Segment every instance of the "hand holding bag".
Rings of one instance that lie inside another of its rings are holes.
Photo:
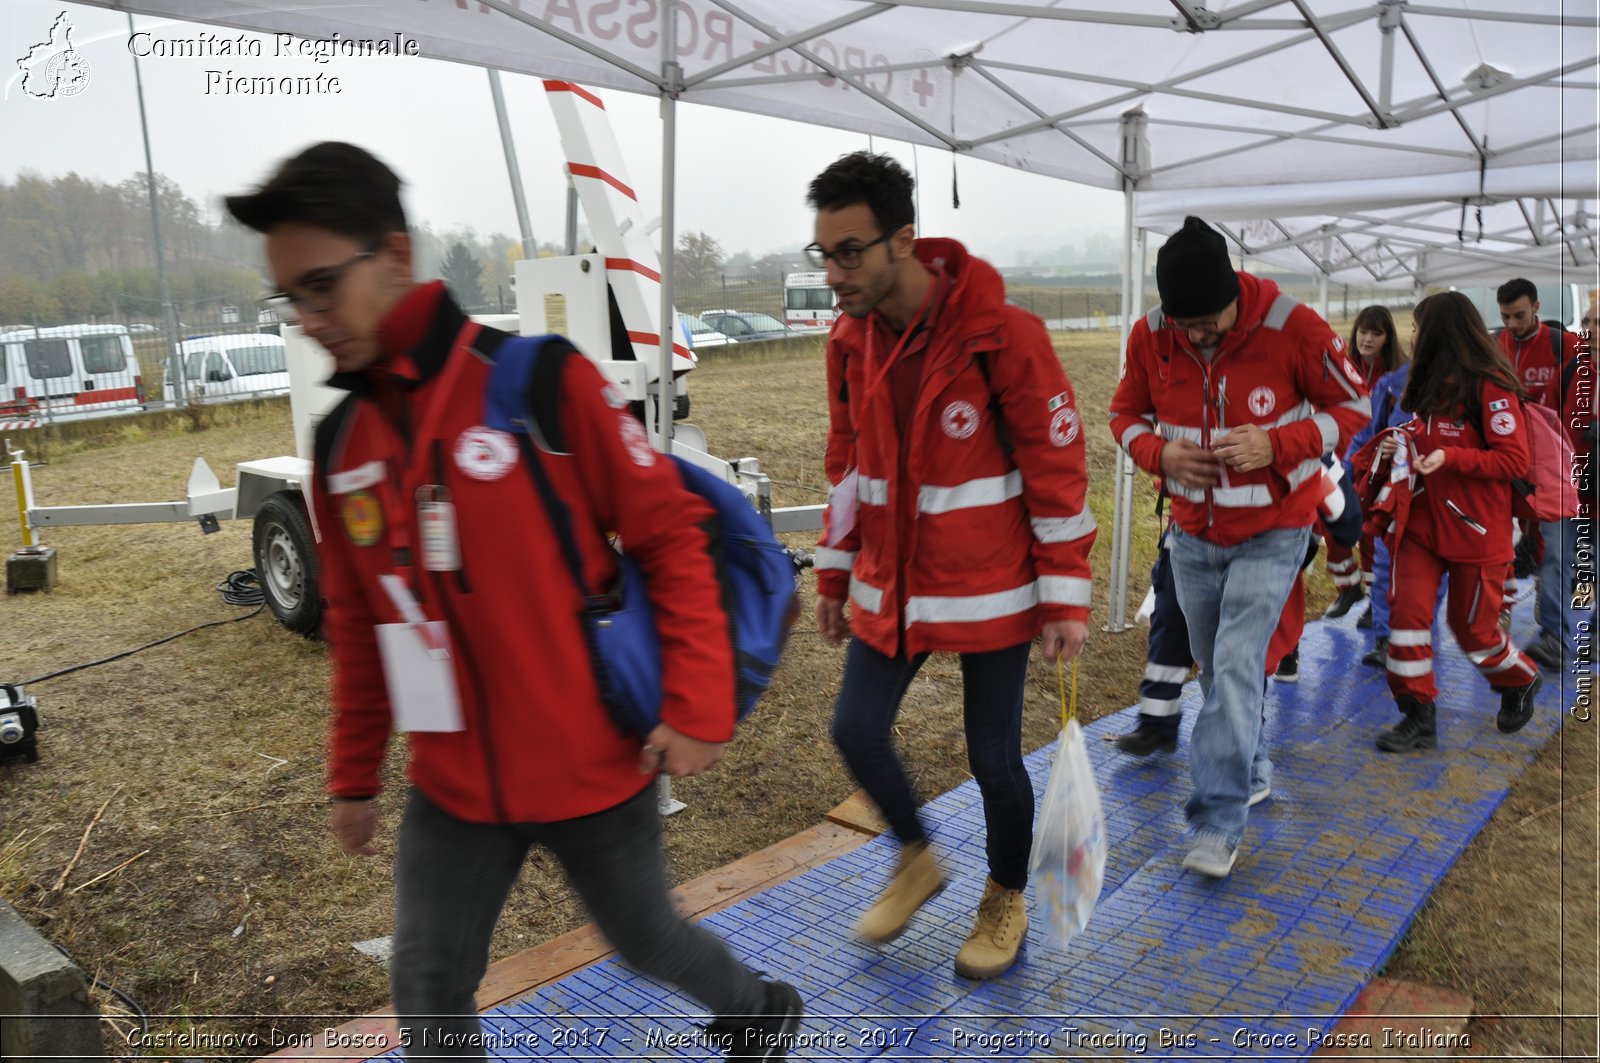
[[[1036,909],[1043,922],[1047,944],[1061,950],[1086,927],[1103,886],[1107,843],[1102,804],[1087,752],[1086,740],[1076,717],[1077,660],[1073,662],[1072,704],[1069,710],[1059,661],[1057,682],[1062,684],[1063,724],[1057,754],[1035,828],[1029,868],[1035,887]]]

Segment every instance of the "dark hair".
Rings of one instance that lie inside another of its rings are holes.
[[[300,222],[376,245],[389,232],[405,232],[407,225],[399,194],[401,181],[389,167],[362,148],[343,142],[321,142],[288,159],[256,192],[225,197],[226,208],[239,223],[265,235],[282,223]]]
[[[1359,356],[1356,341],[1357,331],[1364,330],[1384,333],[1384,344],[1379,353],[1379,359],[1382,364],[1382,373],[1392,372],[1406,357],[1399,340],[1396,327],[1390,311],[1385,306],[1373,304],[1363,308],[1358,314],[1351,328],[1348,347]]]
[[[1501,306],[1507,306],[1526,296],[1533,304],[1538,302],[1537,287],[1530,281],[1523,278],[1514,278],[1499,286],[1496,293],[1497,303]]]
[[[1524,392],[1516,373],[1495,340],[1490,336],[1479,312],[1467,296],[1454,290],[1428,296],[1413,309],[1418,331],[1413,346],[1413,365],[1400,407],[1419,416],[1437,415],[1452,416],[1465,404],[1470,386],[1474,395],[1482,380],[1491,380],[1504,389],[1520,396]]]
[[[818,210],[835,210],[858,204],[867,205],[883,233],[887,234],[914,223],[913,178],[895,159],[886,155],[860,151],[840,157],[810,183],[807,203]]]

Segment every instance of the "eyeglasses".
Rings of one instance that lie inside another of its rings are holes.
[[[377,243],[335,266],[315,269],[303,275],[295,289],[276,292],[261,299],[262,306],[272,309],[292,309],[299,315],[326,313],[336,303],[336,290],[344,275],[359,262],[376,255],[382,244],[381,237]]]
[[[847,244],[830,251],[815,243],[803,249],[808,261],[816,269],[826,269],[829,259],[833,260],[842,268],[849,270],[858,269],[862,264],[863,254],[867,249],[890,240],[899,229],[894,229],[864,244]]]

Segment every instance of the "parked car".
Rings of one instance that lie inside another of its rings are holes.
[[[261,333],[240,333],[193,338],[178,345],[184,365],[186,398],[208,403],[232,401],[289,394],[290,386],[284,340],[279,336]],[[164,379],[163,396],[170,403],[178,400],[171,379]]]
[[[145,404],[143,381],[128,329],[121,325],[85,324],[40,328],[23,327],[0,334],[0,419],[20,418],[54,420],[78,419],[139,411]]]
[[[692,350],[727,345],[730,341],[729,337],[705,322],[702,318],[692,314],[680,312],[678,316],[682,332],[686,334],[688,339],[687,345]]]
[[[716,310],[703,312],[700,317],[705,324],[723,334],[731,341],[740,342],[785,338],[793,334],[793,330],[777,319],[765,313]]]

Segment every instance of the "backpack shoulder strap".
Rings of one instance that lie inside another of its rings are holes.
[[[567,358],[576,353],[576,348],[564,337],[553,335],[527,337],[495,332],[485,329],[476,345],[478,353],[493,364],[486,400],[489,425],[517,434],[527,432],[542,449],[551,453],[568,454],[560,420],[560,380]]]
[[[975,353],[974,359],[982,375],[989,398],[989,407],[995,419],[997,439],[1005,455],[1009,457],[1013,454],[1014,448],[1009,438],[998,396],[993,387],[988,350],[981,349]]]
[[[336,445],[342,436],[351,415],[356,397],[348,393],[315,427],[313,437],[314,467],[317,479],[316,487],[325,493],[327,489],[327,471]]]
[[[555,531],[564,559],[583,599],[588,603],[591,596],[583,575],[582,559],[573,530],[570,510],[556,491],[539,452],[566,453],[559,423],[559,379],[566,360],[576,349],[560,335],[525,337],[484,331],[474,349],[493,365],[485,397],[485,418],[488,425],[510,433],[516,438],[527,470]]]

